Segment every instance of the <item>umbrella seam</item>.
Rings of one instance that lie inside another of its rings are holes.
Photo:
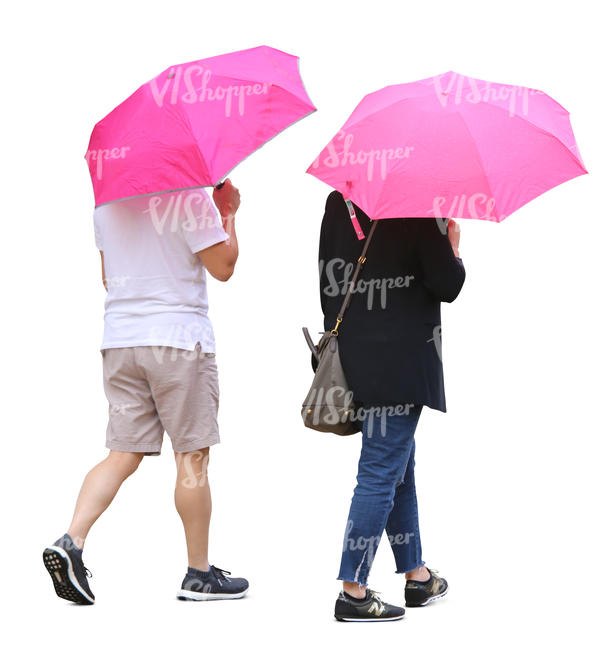
[[[485,179],[485,181],[489,191],[489,196],[495,200],[495,215],[497,222],[502,221],[505,217],[504,215],[503,219],[499,219],[499,212],[498,208],[497,201],[492,190],[488,176],[485,170],[484,163],[477,143],[473,135],[471,130],[464,117],[459,109],[457,113],[463,122],[467,131],[471,136],[471,141],[473,142],[477,157]]]

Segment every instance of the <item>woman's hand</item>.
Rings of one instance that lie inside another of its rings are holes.
[[[448,229],[447,230],[449,239],[453,250],[456,257],[460,257],[459,251],[460,235],[460,225],[456,222],[450,218],[448,225]]]

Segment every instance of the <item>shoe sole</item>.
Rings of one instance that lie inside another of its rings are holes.
[[[197,601],[220,600],[239,599],[243,597],[247,594],[249,589],[245,589],[244,591],[235,593],[197,592],[182,589],[177,592],[177,599],[187,601]]]
[[[45,567],[52,579],[57,596],[75,603],[85,605],[89,605],[94,604],[94,598],[90,597],[79,584],[74,573],[72,563],[66,551],[60,547],[52,546],[45,549],[43,553],[43,560]]]
[[[336,620],[343,622],[383,622],[399,620],[404,618],[404,614],[399,616],[394,617],[376,618],[355,618],[343,617],[335,615]]]
[[[431,597],[422,603],[416,604],[410,604],[406,602],[406,607],[415,608],[419,607],[423,607],[436,600],[446,595],[448,591],[448,587],[447,586],[445,590],[441,593]]]

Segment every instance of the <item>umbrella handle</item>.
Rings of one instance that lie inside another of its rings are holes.
[[[216,190],[220,190],[224,185],[225,181],[223,181],[214,186]]]

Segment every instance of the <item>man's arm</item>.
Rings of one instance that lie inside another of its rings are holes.
[[[238,257],[238,244],[234,225],[235,217],[234,212],[226,216],[222,216],[222,224],[229,236],[228,239],[198,252],[197,254],[201,262],[212,276],[218,280],[224,282],[228,281],[233,274],[236,261]]]
[[[226,179],[223,186],[220,190],[214,189],[213,194],[213,199],[217,206],[221,216],[223,228],[229,236],[227,240],[213,245],[197,253],[200,260],[210,274],[219,281],[226,282],[233,274],[238,255],[238,244],[235,227],[235,215],[240,203],[240,192],[231,184],[230,179]]]

